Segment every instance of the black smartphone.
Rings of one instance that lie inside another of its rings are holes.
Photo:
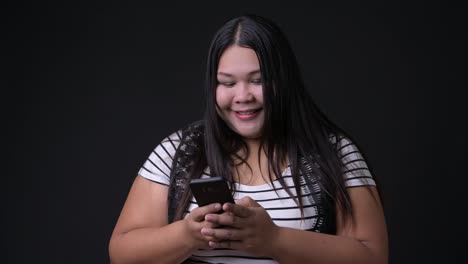
[[[234,198],[233,200],[232,194],[225,179],[221,177],[210,177],[212,178],[195,179],[191,179],[190,186],[192,193],[200,207],[203,206],[214,203],[221,203],[221,205],[225,203],[234,203]],[[223,212],[221,210],[219,213]]]

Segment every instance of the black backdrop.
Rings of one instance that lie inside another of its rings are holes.
[[[201,118],[203,97],[202,87],[206,53],[212,33],[228,18],[245,13],[255,13],[269,17],[278,22],[290,39],[303,70],[305,81],[316,101],[329,116],[353,135],[367,155],[383,191],[390,241],[390,263],[461,263],[465,243],[457,238],[465,235],[462,214],[466,208],[462,186],[466,164],[465,107],[461,92],[464,88],[465,41],[464,12],[462,8],[435,2],[370,4],[330,5],[263,2],[215,2],[199,5],[176,2],[165,6],[155,1],[149,5],[118,3],[66,4],[45,2],[19,5],[5,9],[4,38],[4,67],[2,110],[6,147],[6,171],[3,176],[2,245],[8,263],[108,263],[107,247],[109,238],[132,181],[147,156],[162,138],[186,123]]]

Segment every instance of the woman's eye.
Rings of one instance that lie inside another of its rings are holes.
[[[254,79],[250,81],[254,84],[262,84],[262,80],[260,79]]]
[[[226,87],[232,87],[236,84],[233,82],[220,82],[220,84]]]

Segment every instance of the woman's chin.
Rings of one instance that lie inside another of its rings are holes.
[[[250,132],[246,131],[236,131],[242,138],[250,140],[259,140],[261,137],[261,133],[257,131]]]

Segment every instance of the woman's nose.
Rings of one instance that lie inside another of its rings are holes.
[[[237,103],[243,103],[253,101],[254,99],[253,93],[252,93],[250,85],[247,83],[239,83],[237,89],[236,88],[235,101]]]

